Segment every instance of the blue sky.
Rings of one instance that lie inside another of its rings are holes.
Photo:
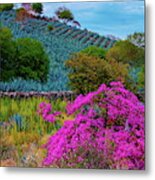
[[[130,34],[136,32],[144,32],[144,1],[129,0],[131,1],[105,2],[88,2],[60,3],[43,3],[44,7],[44,15],[49,16],[53,16],[57,8],[61,6],[64,6],[70,9],[73,13],[76,20],[80,22],[82,28],[86,28],[92,31],[97,32],[102,35],[107,35],[111,34],[117,37],[121,38],[125,38]]]

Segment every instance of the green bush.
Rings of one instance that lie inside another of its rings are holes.
[[[102,48],[94,46],[90,46],[85,49],[80,52],[83,53],[84,53],[90,56],[98,57],[99,58],[104,59],[106,54],[106,50]]]
[[[16,57],[16,49],[14,41],[13,42],[13,37],[11,31],[7,28],[3,27],[3,29],[1,26],[0,31],[0,66],[0,73],[1,71],[0,77],[0,81],[6,81],[10,79],[10,78],[15,76],[14,64],[14,60]]]
[[[4,28],[0,28],[0,56],[1,54],[0,62],[1,66],[0,67],[1,76],[0,77],[0,81],[8,81],[16,77],[20,77],[24,79],[31,79],[43,82],[47,80],[47,77],[49,65],[49,60],[43,48],[41,43],[39,41],[29,38],[22,38],[15,40],[14,40],[11,32],[8,28],[2,27]]]
[[[138,74],[138,86],[140,89],[144,89],[145,87],[145,69],[144,64],[141,68],[141,70]]]
[[[54,28],[52,25],[48,25],[47,27],[48,31],[52,31]]]
[[[41,80],[42,82],[47,80],[47,76],[49,67],[49,60],[44,50],[42,45],[39,41],[29,38],[20,38],[16,40],[17,51],[16,66],[15,66],[17,70],[16,75],[17,77],[21,77],[24,79],[32,79],[40,81]]]
[[[74,20],[74,17],[71,11],[65,7],[59,7],[61,8],[57,8],[59,9],[55,12],[58,18],[62,20],[66,23],[70,22],[70,21]]]
[[[0,12],[4,11],[8,11],[13,9],[14,5],[15,4],[12,3],[8,4],[0,4]]]
[[[36,13],[41,14],[43,10],[43,6],[42,3],[33,3],[32,6],[32,8]]]
[[[116,43],[113,47],[108,50],[106,57],[106,59],[114,59],[119,62],[131,64],[129,65],[133,66],[139,66],[143,64],[144,64],[145,58],[145,54],[144,49],[138,47],[133,44],[127,40],[123,40],[125,41],[120,41]]]
[[[66,66],[71,69],[70,70],[69,76],[70,84],[69,84],[72,90],[79,94],[81,93],[84,94],[88,93],[88,92],[96,90],[99,85],[103,83],[109,84],[109,82],[118,80],[126,83],[128,79],[128,65],[123,64],[114,60],[112,60],[109,62],[103,59],[101,59],[97,57],[92,56],[88,56],[87,54],[82,53],[78,53],[73,55],[70,59],[66,61]]]

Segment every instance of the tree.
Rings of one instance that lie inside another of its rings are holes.
[[[95,46],[90,46],[86,48],[81,51],[81,53],[87,54],[89,56],[93,56],[99,58],[104,59],[106,54],[106,50],[102,48]]]
[[[33,9],[36,13],[41,14],[42,14],[43,8],[43,7],[42,3],[33,3],[32,6],[32,11]]]
[[[122,40],[124,41],[118,41],[113,47],[108,50],[106,57],[106,59],[114,59],[119,62],[131,64],[129,65],[133,66],[138,66],[144,64],[145,56],[144,49],[138,47],[133,44],[127,40]]]
[[[49,67],[49,60],[42,45],[39,41],[29,38],[20,38],[16,40],[17,52],[16,62],[15,67],[17,69],[16,74],[17,77],[21,77],[24,79],[33,79],[39,81],[41,80],[42,82],[47,80],[47,76]]]
[[[13,9],[14,5],[15,4],[12,3],[8,4],[0,4],[0,12],[4,11],[8,11]]]
[[[46,81],[47,79],[48,70],[49,66],[49,60],[43,48],[41,43],[39,41],[29,38],[20,38],[16,40],[13,39],[13,36],[10,30],[10,29],[4,27],[0,29],[0,73],[1,71],[0,81],[8,81],[16,77],[20,77],[24,79],[31,79],[39,81]]]
[[[66,61],[66,65],[70,70],[70,72],[68,76],[70,81],[70,83],[69,84],[72,90],[79,94],[81,93],[83,94],[96,90],[99,85],[103,83],[104,83],[108,84],[109,82],[118,80],[126,83],[127,85],[128,75],[128,65],[120,63],[115,60],[107,61],[103,59],[101,59],[97,57],[92,56],[88,56],[87,54],[82,53],[78,53],[73,55],[70,59]]]
[[[16,50],[14,40],[13,42],[13,37],[11,32],[10,29],[3,27],[1,27],[0,30],[0,66],[1,64],[0,69],[1,74],[0,77],[0,81],[6,81],[10,79],[11,77],[15,76],[14,65],[13,59],[15,58],[15,54]]]
[[[71,11],[65,7],[61,7],[54,13],[56,14],[58,18],[62,20],[66,23],[70,22],[74,20],[74,17]]]

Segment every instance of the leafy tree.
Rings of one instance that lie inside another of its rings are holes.
[[[82,53],[78,53],[73,55],[70,59],[66,61],[66,65],[70,70],[69,76],[70,84],[69,84],[73,91],[74,91],[79,94],[81,93],[84,94],[97,89],[97,88],[100,84],[104,83],[108,84],[112,81],[116,81],[116,80],[124,82],[127,84],[128,76],[128,65],[120,63],[115,60],[107,61],[103,59],[101,59],[97,57],[92,56],[88,56],[87,54]]]
[[[3,27],[4,28],[0,28],[0,66],[0,73],[1,71],[0,81],[8,81],[13,78],[18,77],[20,77],[24,79],[33,79],[39,81],[46,81],[47,79],[48,70],[49,66],[49,60],[43,48],[41,43],[39,41],[29,38],[22,38],[15,40],[14,40],[11,32],[10,29]]]
[[[32,8],[36,13],[41,14],[42,14],[43,8],[43,7],[42,3],[33,3],[32,6]]]
[[[17,55],[15,67],[17,69],[16,74],[17,77],[21,77],[25,79],[32,79],[40,81],[46,81],[49,67],[49,61],[47,56],[44,50],[42,45],[39,41],[29,38],[20,38],[16,40],[17,51]]]
[[[61,7],[55,12],[58,18],[62,20],[66,23],[67,23],[74,20],[74,17],[71,11],[65,7]]]
[[[8,28],[2,27],[0,29],[0,73],[1,71],[0,77],[0,81],[6,81],[10,79],[11,77],[15,76],[14,65],[13,59],[15,58],[15,54],[16,50],[14,40],[13,42],[13,37],[11,32]]]
[[[0,4],[0,12],[4,11],[8,11],[13,9],[14,5],[15,4],[12,3],[8,4]]]
[[[82,50],[81,53],[84,53],[90,56],[98,57],[99,58],[104,59],[106,54],[106,50],[102,48],[95,46],[91,46],[87,47],[87,48]]]
[[[144,49],[138,47],[133,44],[127,40],[122,40],[124,41],[120,41],[116,43],[113,47],[108,50],[106,57],[106,59],[114,59],[119,62],[131,64],[129,65],[133,66],[138,66],[144,64],[145,56]]]

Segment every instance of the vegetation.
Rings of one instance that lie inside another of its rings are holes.
[[[1,81],[7,81],[13,78],[14,77],[21,77],[24,79],[31,79],[39,81],[46,81],[49,67],[49,60],[43,48],[41,43],[39,41],[29,38],[20,38],[16,40],[14,40],[11,32],[8,28],[0,28],[0,46],[1,60],[0,58],[1,66]]]
[[[39,41],[29,38],[20,38],[16,40],[17,50],[17,60],[14,67],[17,69],[16,75],[17,77],[21,77],[24,79],[31,79],[45,81],[47,80],[47,76],[49,67],[49,62],[48,57],[45,52],[42,45]]]
[[[144,33],[136,32],[135,33],[128,36],[127,38],[130,42],[139,47],[144,48],[145,46],[145,34]]]
[[[133,93],[125,89],[123,85],[119,82],[111,82],[108,88],[104,83],[95,91],[84,96],[82,95],[78,96],[75,100],[67,105],[67,111],[69,115],[73,114],[75,117],[73,121],[69,120],[65,122],[61,129],[58,130],[55,134],[50,137],[45,146],[47,153],[46,157],[42,163],[46,166],[64,168],[110,169],[145,169],[145,148],[144,141],[145,137],[144,128],[145,130],[144,121],[144,107]],[[49,104],[42,102],[39,107],[39,112],[45,120],[50,122],[53,124],[57,122],[56,120],[61,112],[54,112]]]
[[[58,99],[54,101],[41,97],[26,98],[20,99],[19,98],[13,99],[5,97],[6,98],[1,98],[0,105],[0,136],[3,137],[1,142],[0,153],[1,166],[13,166],[36,167],[42,167],[42,160],[44,156],[44,152],[41,148],[41,145],[45,143],[50,134],[56,132],[63,124],[67,117],[64,110],[65,110],[66,102],[62,100]],[[43,101],[47,103],[51,102],[53,109],[63,112],[59,118],[55,125],[44,122],[41,116],[37,115],[36,111],[39,106],[37,105]]]
[[[42,14],[43,10],[43,7],[42,3],[32,3],[32,10],[35,10],[33,11],[39,14]]]
[[[1,76],[0,77],[0,81],[6,81],[10,79],[10,78],[15,76],[15,72],[13,66],[14,68],[14,60],[16,57],[16,49],[15,44],[13,40],[13,37],[11,31],[7,28],[0,28],[0,56],[1,54],[0,62],[1,66],[0,67]]]
[[[18,38],[23,38],[27,37],[32,38],[38,40],[42,43],[45,50],[49,58],[50,62],[48,77],[47,82],[43,83],[32,80],[25,80],[21,78],[15,78],[9,82],[0,82],[0,91],[22,91],[26,92],[31,91],[63,91],[70,90],[68,86],[67,87],[68,81],[68,68],[64,67],[64,62],[69,58],[71,54],[82,50],[91,45],[94,45],[95,41],[100,40],[97,46],[104,48],[106,47],[109,48],[113,45],[114,41],[106,38],[95,33],[84,30],[76,29],[78,28],[68,26],[63,23],[57,21],[49,23],[55,28],[51,31],[48,31],[49,22],[43,19],[43,20],[38,19],[30,17],[26,18],[22,21],[15,21],[16,17],[16,11],[12,11],[10,12],[4,12],[0,15],[1,21],[3,26],[9,27],[11,29],[15,39]]]
[[[64,7],[59,7],[61,8],[57,8],[59,9],[55,12],[58,18],[62,20],[66,23],[67,23],[74,20],[74,17],[71,11],[68,9]]]
[[[138,85],[140,89],[144,91],[145,87],[145,70],[144,65],[143,65],[140,72],[138,74]]]
[[[66,61],[66,65],[69,69],[70,67],[69,80],[69,84],[72,90],[79,94],[85,94],[91,91],[93,91],[102,83],[108,84],[112,81],[120,80],[125,83],[128,78],[128,70],[127,68],[128,66],[114,60],[109,61],[109,62],[103,59],[97,58],[99,57],[89,56],[84,53],[78,53],[73,55],[70,59]]]
[[[30,14],[26,11],[28,10],[26,10],[22,7],[17,9],[16,10],[16,20],[21,22],[25,22],[30,16]]]
[[[9,4],[0,4],[0,12],[12,10],[14,6],[15,5],[11,3]]]
[[[81,51],[81,53],[87,54],[89,56],[93,56],[98,58],[105,59],[106,54],[106,50],[102,48],[95,46],[90,46],[86,48]]]
[[[119,62],[131,64],[129,65],[133,66],[138,66],[144,64],[145,57],[144,50],[144,49],[138,47],[133,44],[127,40],[123,40],[125,41],[120,41],[115,44],[107,53],[106,58],[109,59],[114,59]]]
[[[53,26],[49,24],[47,27],[49,32],[50,31],[51,31],[55,28]]]
[[[1,56],[0,63],[0,70],[2,75],[0,81],[0,94],[1,98],[0,105],[0,136],[2,137],[0,149],[0,158],[1,166],[45,167],[80,168],[128,169],[141,170],[145,169],[145,151],[144,143],[145,138],[144,117],[144,98],[139,97],[139,93],[144,94],[144,49],[140,45],[143,39],[141,34],[137,33],[128,37],[128,40],[116,42],[113,38],[101,36],[86,29],[82,30],[76,27],[81,25],[75,20],[71,11],[64,7],[59,8],[56,13],[58,18],[48,18],[41,15],[43,8],[41,3],[22,3],[21,8],[14,10],[7,8],[3,11],[0,4],[0,52]],[[71,24],[77,25],[74,28]]]

